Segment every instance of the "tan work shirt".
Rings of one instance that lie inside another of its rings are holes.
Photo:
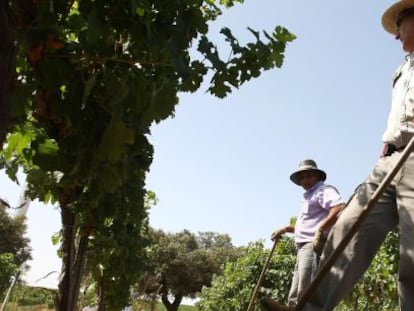
[[[406,56],[406,62],[399,67],[394,74],[393,79],[392,104],[390,113],[388,119],[387,127],[383,135],[383,139],[384,143],[394,144],[398,148],[407,144],[414,133],[414,52]]]

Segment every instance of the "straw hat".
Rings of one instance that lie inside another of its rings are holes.
[[[401,0],[394,4],[389,7],[385,12],[382,17],[382,24],[385,30],[390,33],[394,35],[398,35],[398,28],[396,24],[398,16],[399,13],[405,9],[414,8],[414,0]]]
[[[296,171],[291,174],[290,179],[295,184],[300,186],[299,179],[299,173],[305,171],[315,171],[319,176],[319,180],[325,181],[326,179],[326,173],[322,170],[318,169],[317,165],[315,161],[311,159],[307,159],[300,162]]]

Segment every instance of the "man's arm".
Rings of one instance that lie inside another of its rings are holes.
[[[294,226],[290,225],[277,229],[272,233],[271,238],[272,240],[276,240],[280,238],[284,233],[293,233],[294,231]]]
[[[324,232],[328,229],[336,222],[339,211],[340,212],[344,209],[346,205],[342,203],[335,206],[331,208],[327,217],[322,221],[321,221],[319,226],[316,232],[315,233],[312,243],[313,243],[313,247],[316,252],[320,254],[322,251],[324,244]]]
[[[325,231],[331,227],[332,227],[335,222],[336,222],[339,211],[340,212],[344,209],[346,205],[343,203],[341,204],[339,204],[333,207],[329,210],[329,214],[327,216],[324,220],[320,222],[319,229]]]

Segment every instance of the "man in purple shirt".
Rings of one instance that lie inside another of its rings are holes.
[[[338,214],[345,206],[344,202],[336,188],[330,185],[325,184],[326,174],[323,170],[319,170],[314,160],[308,159],[300,162],[298,168],[290,177],[291,181],[305,190],[303,203],[296,221],[295,226],[289,225],[275,231],[272,235],[273,240],[277,239],[283,234],[287,232],[294,233],[295,241],[298,250],[297,255],[295,269],[288,298],[288,302],[289,306],[294,306],[309,284],[314,276],[323,246],[330,228],[335,222]]]

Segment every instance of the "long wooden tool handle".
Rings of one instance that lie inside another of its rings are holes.
[[[278,241],[279,241],[280,238],[278,238],[274,240],[274,243],[269,255],[262,270],[258,281],[255,287],[253,292],[248,306],[247,311],[251,311],[253,307],[253,304],[260,286],[262,282],[265,275],[266,271],[271,259]]]
[[[343,239],[327,259],[322,267],[318,271],[318,273],[305,292],[300,298],[294,310],[301,310],[309,299],[312,297],[324,277],[329,271],[337,259],[342,253],[352,238],[358,230],[361,224],[378,201],[386,189],[391,183],[393,179],[407,159],[410,154],[414,149],[414,136],[413,136],[393,168],[388,173],[378,187],[363,209],[360,215]]]

